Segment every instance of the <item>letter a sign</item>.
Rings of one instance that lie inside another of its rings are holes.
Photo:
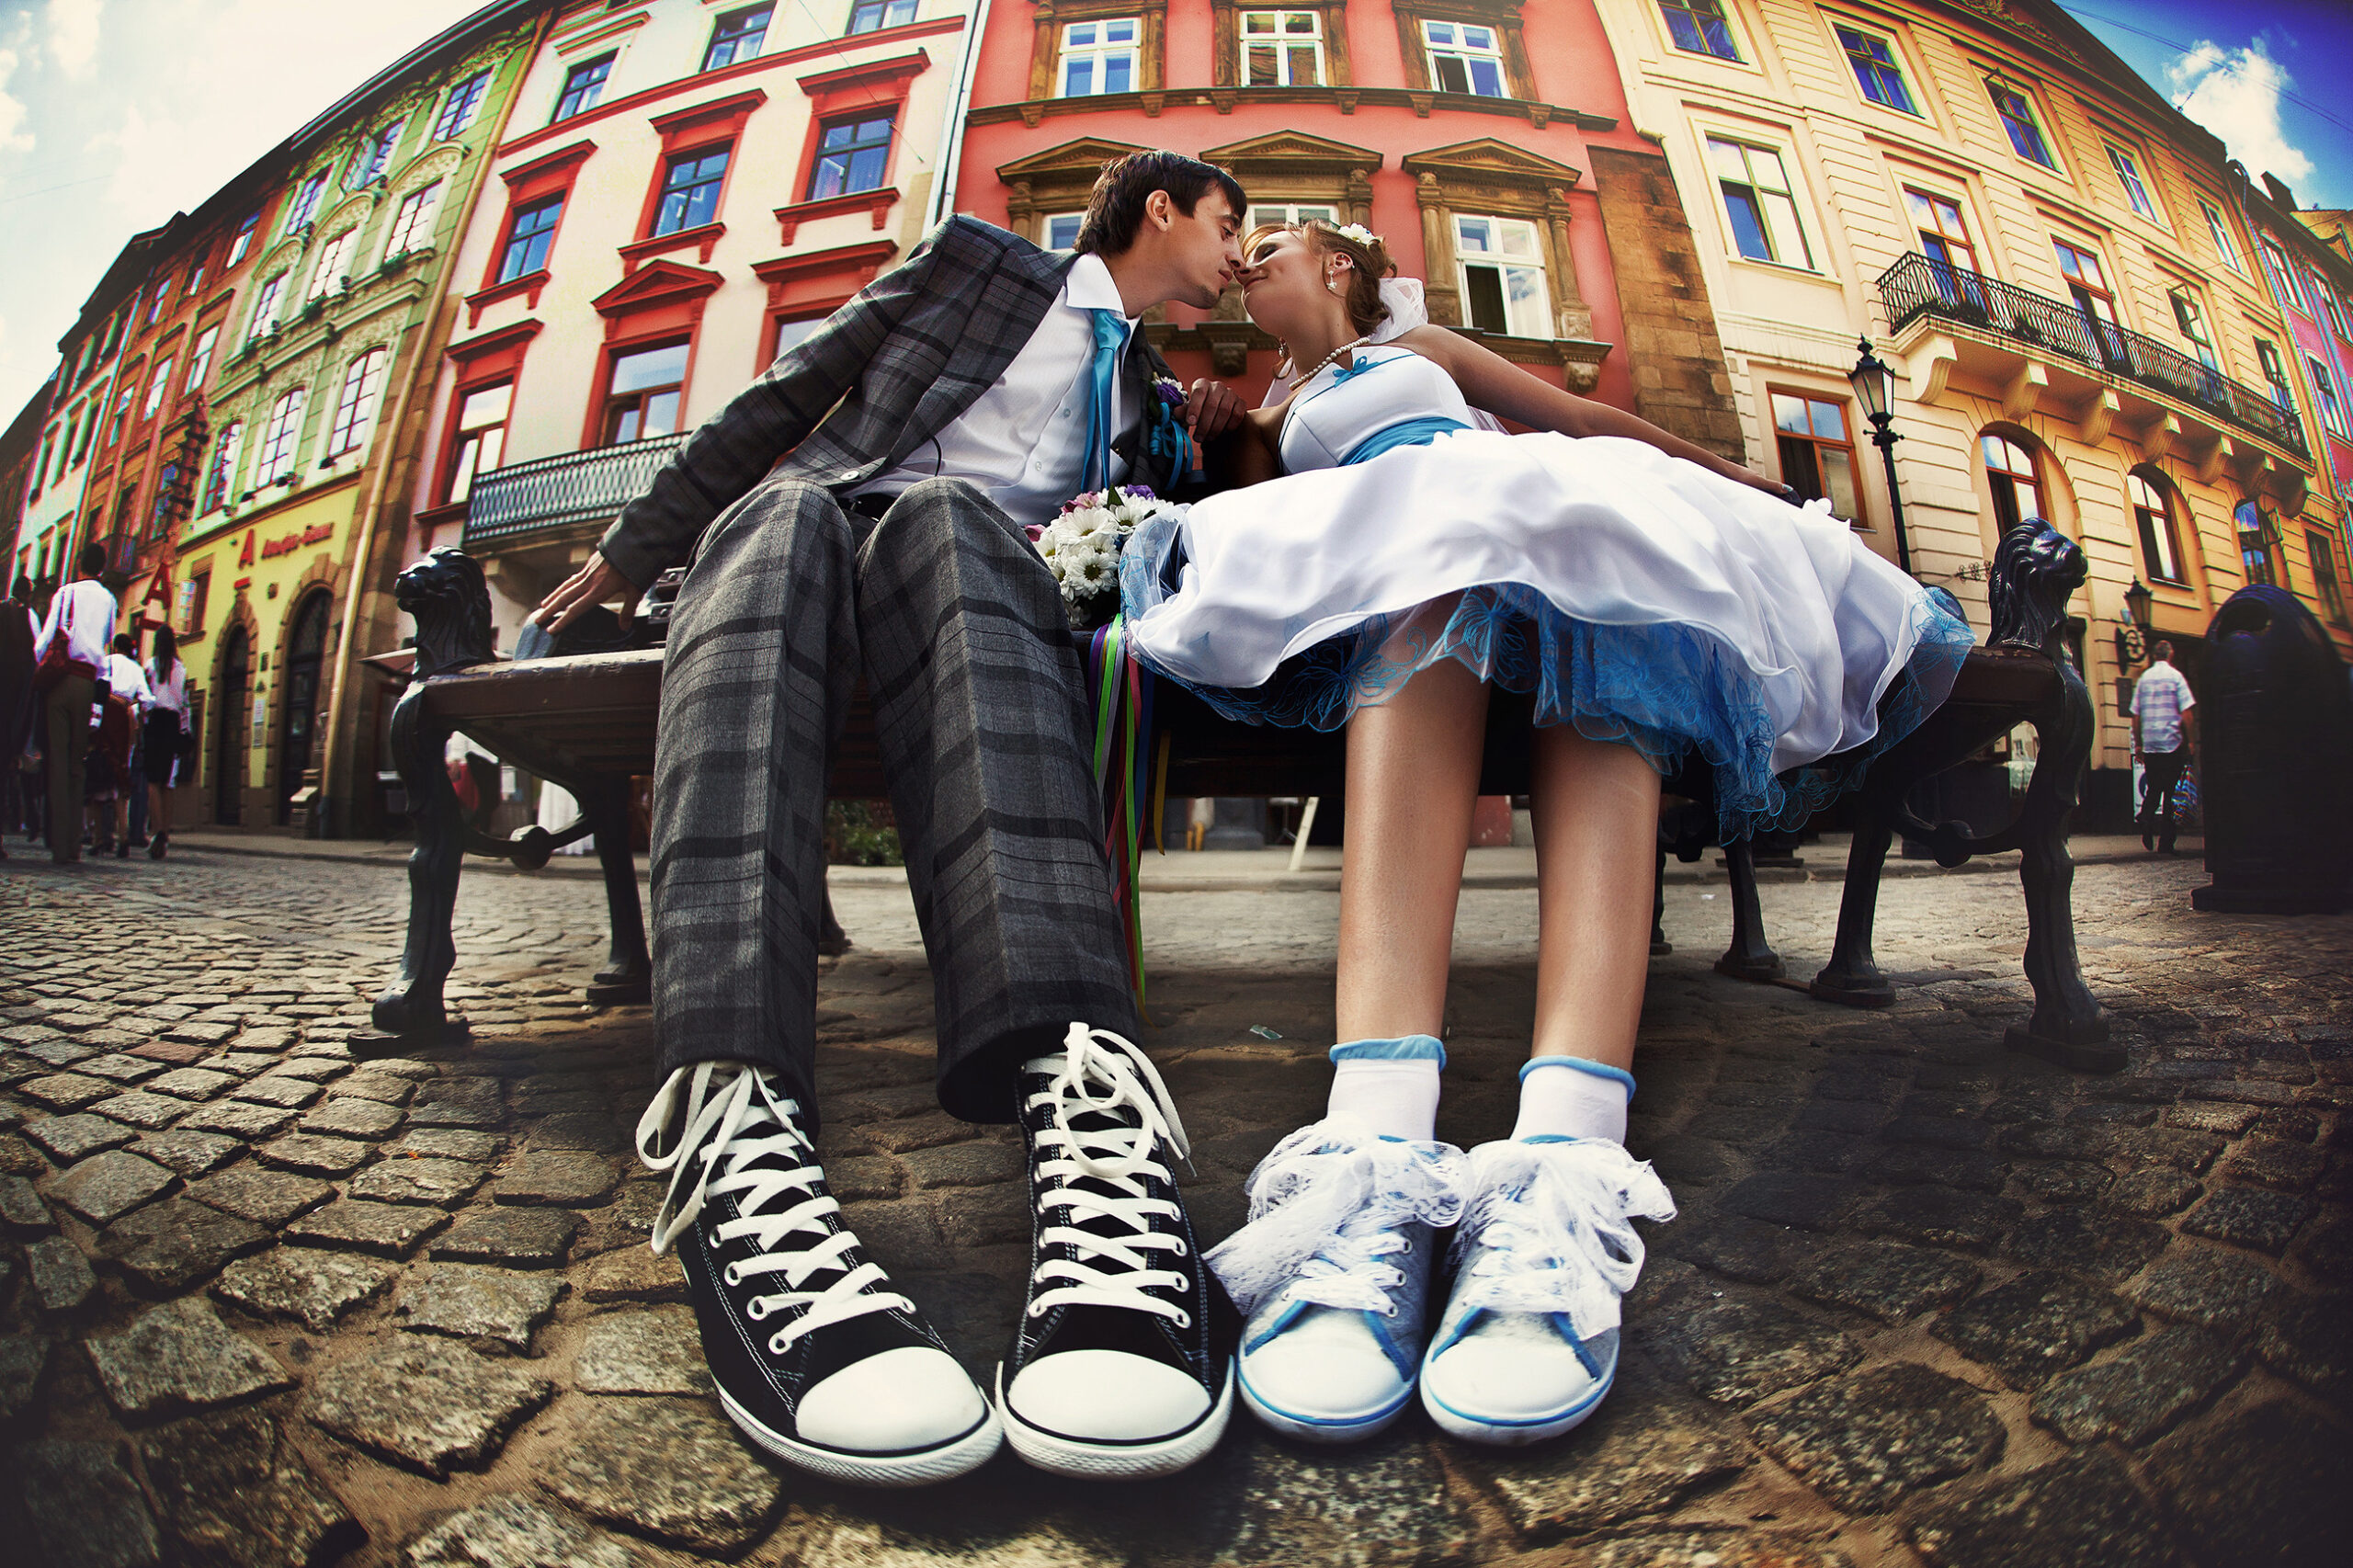
[[[250,528],[244,539],[238,564],[241,568],[249,567],[255,563],[256,556],[256,531]]]

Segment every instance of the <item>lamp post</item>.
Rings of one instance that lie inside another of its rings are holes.
[[[1874,355],[1868,335],[1858,340],[1861,357],[1848,374],[1850,384],[1873,429],[1871,441],[1881,451],[1885,467],[1898,565],[1907,575],[1913,573],[1893,455],[1893,444],[1903,437],[1892,430],[1892,403],[1894,376],[1892,369]]]

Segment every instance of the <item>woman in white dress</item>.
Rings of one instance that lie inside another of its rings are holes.
[[[1520,1445],[1567,1431],[1591,1415],[1615,1375],[1620,1303],[1644,1256],[1631,1217],[1672,1218],[1666,1188],[1622,1147],[1649,948],[1660,779],[1695,753],[1713,766],[1719,812],[1728,833],[1797,822],[1941,700],[1972,639],[1966,626],[1824,513],[1790,506],[1784,490],[1632,415],[1552,388],[1464,337],[1424,324],[1373,347],[1389,261],[1376,235],[1314,223],[1250,235],[1245,285],[1251,313],[1304,369],[1288,400],[1252,415],[1251,463],[1271,479],[1147,523],[1122,557],[1123,606],[1138,658],[1239,719],[1347,731],[1347,824],[1337,972],[1336,1071],[1326,1118],[1284,1140],[1250,1177],[1250,1221],[1210,1256],[1245,1316],[1239,1383],[1252,1410],[1279,1431],[1335,1443],[1381,1431],[1418,1394],[1438,1426],[1474,1441]],[[1531,694],[1540,921],[1535,1033],[1512,1134],[1464,1153],[1434,1138],[1448,965],[1492,684]],[[1435,1233],[1452,1228],[1449,1293],[1433,1315]],[[1534,429],[1519,437],[1473,427],[1473,405]],[[1789,773],[1836,753],[1850,763],[1840,776]]]

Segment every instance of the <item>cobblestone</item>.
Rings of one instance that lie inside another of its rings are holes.
[[[45,1311],[56,1314],[71,1313],[84,1305],[98,1287],[96,1277],[82,1251],[68,1238],[52,1235],[31,1244],[25,1249],[28,1276],[35,1293]]]
[[[285,1369],[254,1343],[230,1330],[201,1298],[186,1298],[150,1309],[121,1334],[85,1340],[85,1346],[108,1399],[125,1417],[146,1418],[221,1404],[290,1384]]]
[[[391,1267],[363,1258],[301,1247],[280,1247],[262,1256],[242,1259],[230,1265],[212,1287],[215,1296],[257,1317],[295,1319],[317,1333],[327,1333],[343,1315],[382,1294],[395,1274]]]
[[[162,1542],[119,1443],[47,1439],[28,1445],[15,1457],[17,1490],[33,1545],[44,1568],[153,1568],[161,1560]]]
[[[1908,1519],[1905,1533],[1934,1568],[2008,1568],[2029,1563],[2040,1568],[2183,1568],[2184,1561],[2120,1463],[2106,1453],[2093,1450],[2012,1477],[1982,1483],[1937,1497]]]
[[[2130,1332],[2135,1320],[2130,1309],[2113,1296],[2047,1271],[2031,1271],[1987,1291],[1947,1314],[1931,1331],[1971,1357],[1997,1369],[2013,1386],[2030,1390],[2052,1373],[2082,1361],[2095,1349]]]
[[[118,1149],[86,1157],[45,1186],[43,1197],[101,1226],[163,1194],[177,1184],[178,1177],[168,1169]]]
[[[338,1437],[429,1474],[443,1475],[456,1466],[476,1466],[491,1458],[517,1420],[549,1398],[552,1386],[547,1379],[441,1340],[404,1335],[361,1352],[320,1372],[313,1381],[304,1411],[312,1423]]]
[[[270,1233],[260,1224],[176,1197],[130,1215],[109,1226],[99,1241],[99,1255],[121,1271],[140,1295],[155,1297],[176,1294],[204,1282],[231,1260],[269,1245]]]
[[[141,1446],[145,1471],[180,1561],[198,1568],[292,1568],[330,1561],[362,1540],[365,1532],[335,1493],[323,1483],[273,1420],[257,1412],[241,1411],[192,1419],[142,1437]]]
[[[498,1264],[522,1268],[545,1268],[561,1265],[582,1223],[574,1214],[562,1210],[502,1209],[472,1214],[434,1246],[433,1255],[436,1258]]]
[[[449,1223],[447,1215],[430,1210],[346,1198],[295,1220],[283,1233],[287,1239],[297,1243],[360,1252],[389,1258],[404,1258]]]
[[[754,1460],[731,1423],[706,1406],[670,1400],[592,1400],[560,1450],[548,1455],[540,1484],[551,1496],[588,1517],[713,1554],[732,1554],[761,1534],[781,1496],[781,1483],[772,1471]]]
[[[23,1135],[58,1159],[70,1164],[131,1142],[138,1136],[136,1131],[93,1114],[83,1113],[36,1119],[24,1124]]]
[[[623,1394],[703,1394],[711,1392],[711,1382],[702,1357],[693,1313],[685,1307],[658,1307],[646,1310],[608,1312],[589,1321],[575,1362],[575,1386],[585,1392]]]
[[[591,1153],[574,1152],[528,1152],[512,1162],[492,1189],[493,1201],[506,1205],[530,1206],[591,1207],[602,1202],[619,1181],[618,1174],[608,1162]]]
[[[327,1182],[298,1175],[246,1167],[222,1172],[196,1182],[187,1188],[187,1197],[259,1224],[278,1227],[329,1200],[335,1189]]]
[[[404,1285],[393,1314],[405,1327],[460,1337],[494,1340],[519,1351],[529,1348],[534,1331],[548,1319],[568,1285],[562,1278],[517,1273],[467,1264],[428,1264],[415,1270]]]
[[[1917,1365],[1898,1363],[1820,1384],[1747,1419],[1757,1442],[1845,1510],[1865,1514],[1883,1511],[1919,1486],[1979,1469],[1997,1459],[2005,1447],[2006,1431],[1985,1399],[1964,1383]]]

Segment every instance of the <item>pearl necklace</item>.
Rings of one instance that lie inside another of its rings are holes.
[[[1367,334],[1336,347],[1304,375],[1297,379],[1295,385],[1303,386],[1320,373],[1322,369],[1330,366],[1344,353],[1350,349],[1370,342],[1372,335]]]

